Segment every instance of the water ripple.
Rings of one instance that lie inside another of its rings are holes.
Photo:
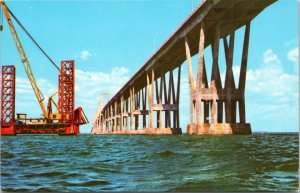
[[[115,136],[101,135],[60,136],[52,135],[22,135],[1,138],[1,185],[2,191],[35,191],[39,192],[68,191],[167,191],[296,191],[298,187],[298,154],[299,140],[297,134],[290,135],[266,134],[256,134],[249,136],[141,136],[137,135],[133,136],[119,135]]]

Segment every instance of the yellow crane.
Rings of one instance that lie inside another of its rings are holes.
[[[13,17],[15,20],[30,38],[38,47],[59,71],[58,67],[44,51],[32,37],[10,10],[5,3],[4,0],[0,0],[1,6],[4,14],[8,23],[9,28],[14,40],[15,45],[28,78],[36,97],[38,101],[43,113],[43,117],[49,122],[53,121],[54,120],[59,120],[61,117],[58,106],[53,99],[54,95],[58,93],[57,92],[50,96],[48,102],[47,108],[46,110],[43,100],[44,102],[44,97],[39,88],[33,74],[31,66],[22,44],[18,35],[15,27],[12,21],[11,17]],[[52,105],[53,103],[56,108],[58,113],[53,113],[52,110]],[[1,32],[3,28],[1,24],[0,29]]]

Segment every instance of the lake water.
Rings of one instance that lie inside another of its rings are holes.
[[[298,191],[298,154],[299,142],[298,134],[261,134],[257,133],[249,136],[188,136],[184,135],[170,136],[87,135],[69,136],[45,135],[24,135],[1,137],[1,191],[92,191],[96,192],[103,191],[241,191]]]

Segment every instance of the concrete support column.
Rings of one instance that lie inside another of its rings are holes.
[[[160,73],[161,73],[160,84],[160,104],[163,104],[163,93],[165,93],[166,96],[165,80],[165,75],[163,70],[161,70]],[[163,111],[161,110],[159,115],[160,123],[159,128],[162,128],[163,126],[162,115],[163,117]],[[167,101],[165,100],[164,100],[165,103]],[[166,99],[166,97],[164,98]],[[166,123],[166,120],[165,121]]]
[[[156,104],[157,104],[161,103],[159,102],[160,100],[159,99],[159,95],[158,82],[158,78],[155,82],[154,80],[155,84],[156,96]],[[155,127],[159,128],[159,124],[160,120],[159,119],[159,115],[160,111],[157,111],[157,115],[156,124],[157,126]]]
[[[159,81],[158,78],[155,82],[156,94],[156,104],[159,104],[157,105],[162,106],[162,78],[160,78],[160,83],[158,86]],[[158,112],[157,110],[157,126],[158,128],[162,128],[162,110],[161,108]]]
[[[237,107],[236,106],[237,102],[235,101],[231,101],[231,123],[236,123],[236,109]]]
[[[204,115],[203,119],[204,123],[209,123],[209,102],[210,101],[206,100],[203,102],[204,106]],[[207,75],[206,70],[205,60],[203,56],[203,77],[202,84],[204,84],[204,88],[209,90]]]
[[[223,38],[223,42],[224,46],[226,61],[226,69],[225,86],[226,96],[225,109],[225,113],[226,123],[232,123],[232,105],[233,103],[231,102],[232,98],[232,91],[235,90],[235,85],[233,73],[232,68],[233,58],[234,48],[234,44],[235,32],[233,31],[230,35],[230,42],[228,47],[227,39],[225,38]]]
[[[110,111],[110,107],[108,105],[108,108],[106,110],[106,119],[107,127],[107,131],[109,131],[110,127],[109,123],[110,119],[109,121],[110,116],[109,118]]]
[[[123,96],[121,96],[120,101],[120,131],[123,131],[123,100],[124,100]]]
[[[167,104],[168,102],[167,86],[166,80],[165,77],[165,72],[163,71],[161,71],[162,82],[162,86],[164,95],[164,103]],[[164,111],[165,117],[165,128],[168,128],[169,126],[167,119],[168,121],[168,111],[166,110]]]
[[[111,105],[109,105],[108,110],[108,131],[112,131],[111,118]]]
[[[197,86],[196,91],[196,111],[197,123],[198,125],[203,123],[202,110],[202,99],[201,91],[203,79],[203,74],[204,56],[204,51],[205,39],[204,28],[204,24],[201,24],[200,31],[199,50],[198,57],[198,68],[196,86]]]
[[[216,99],[217,95],[215,93],[213,96],[213,100],[211,104],[211,122],[212,124],[216,124],[217,122],[217,103]],[[216,93],[216,90],[215,81],[212,81],[211,84],[211,89],[215,91]]]
[[[128,97],[125,101],[125,112],[127,115],[125,119],[125,124],[124,128],[125,126],[124,130],[128,130],[128,116],[129,118],[128,114],[129,116],[128,107]]]
[[[192,63],[190,50],[188,38],[186,36],[185,39],[185,45],[186,57],[187,61],[188,71],[190,94],[190,124],[194,124],[196,122],[194,121],[195,113],[194,102],[193,93],[195,89],[195,85],[193,76],[192,67]]]
[[[151,70],[151,74],[147,73],[147,83],[148,95],[147,99],[148,97],[148,106],[149,110],[148,123],[148,128],[154,128],[153,125],[153,105],[154,89],[154,72],[155,71]]]
[[[240,101],[239,99],[239,109],[240,123],[246,123],[245,110],[245,99],[241,99]]]
[[[135,101],[134,99],[135,103],[134,102],[135,106],[135,113],[137,109],[138,111],[138,113],[134,115],[135,119],[135,130],[138,130],[139,128],[139,120],[140,112],[139,114],[140,110],[140,91],[139,91],[134,95],[135,97]]]
[[[143,120],[142,125],[143,123],[143,128],[144,130],[147,126],[146,125],[146,112],[147,96],[147,87],[146,87],[141,90],[142,94],[142,108],[143,112],[142,116]]]
[[[171,103],[171,99],[172,99],[174,103],[174,86],[173,77],[173,73],[171,70],[169,73],[169,79],[168,94],[167,104],[169,107]],[[172,127],[171,122],[171,111],[170,108],[167,112],[168,114],[167,118],[167,122],[168,126],[166,127],[170,128]]]
[[[105,117],[104,118],[105,130],[106,132],[108,127],[107,124],[107,109],[104,109],[104,115]]]
[[[250,22],[246,24],[244,39],[243,51],[242,56],[241,67],[240,74],[238,91],[242,96],[240,100],[239,101],[239,109],[240,119],[240,123],[246,123],[245,106],[245,102],[244,95],[245,91],[246,75],[247,70],[248,52],[249,45],[250,31]]]
[[[130,90],[130,130],[134,130],[134,88],[133,86]]]
[[[114,121],[114,129],[112,130],[117,131],[117,101],[115,101],[114,104],[114,119],[113,117]]]
[[[102,132],[106,131],[105,117],[105,111],[103,111],[101,122],[102,128],[101,132],[104,133]]]
[[[180,118],[179,114],[180,116],[179,109],[180,94],[180,90],[181,74],[181,66],[179,66],[178,69],[177,87],[176,101],[174,102],[177,106],[177,110],[175,112],[174,116],[176,119],[176,124],[173,126],[176,128],[180,128]]]
[[[212,67],[211,86],[212,90],[216,89],[215,90],[213,93],[213,95],[218,95],[222,90],[222,85],[220,76],[218,60],[219,60],[219,38],[220,36],[219,25],[217,25],[215,35],[214,42],[212,45],[212,49],[213,63]],[[212,107],[212,123],[214,124],[218,123],[216,122],[222,123],[223,111],[223,106],[221,101],[218,101],[218,105],[214,104],[216,103],[216,97],[214,96]],[[215,120],[215,116],[217,116],[217,120]],[[218,113],[217,111],[218,108]]]

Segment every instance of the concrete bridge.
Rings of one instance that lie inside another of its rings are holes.
[[[183,63],[187,60],[190,97],[190,122],[187,126],[187,134],[251,134],[251,125],[246,121],[245,96],[245,88],[251,21],[262,11],[277,0],[204,0],[152,56],[108,102],[97,111],[91,132],[99,134],[181,134],[179,105],[181,70]],[[241,27],[245,28],[241,62],[241,67],[238,85],[235,85],[232,67],[234,50],[235,33]],[[220,75],[219,64],[219,42],[223,40],[226,64],[225,84],[223,88]],[[206,66],[204,56],[204,51],[209,45],[212,49],[212,69],[211,80],[207,79]],[[193,77],[192,61],[191,57],[198,54],[197,78]],[[225,106],[225,119],[223,119],[223,110]],[[237,103],[239,113],[237,114]],[[239,122],[236,121],[239,115]]]

